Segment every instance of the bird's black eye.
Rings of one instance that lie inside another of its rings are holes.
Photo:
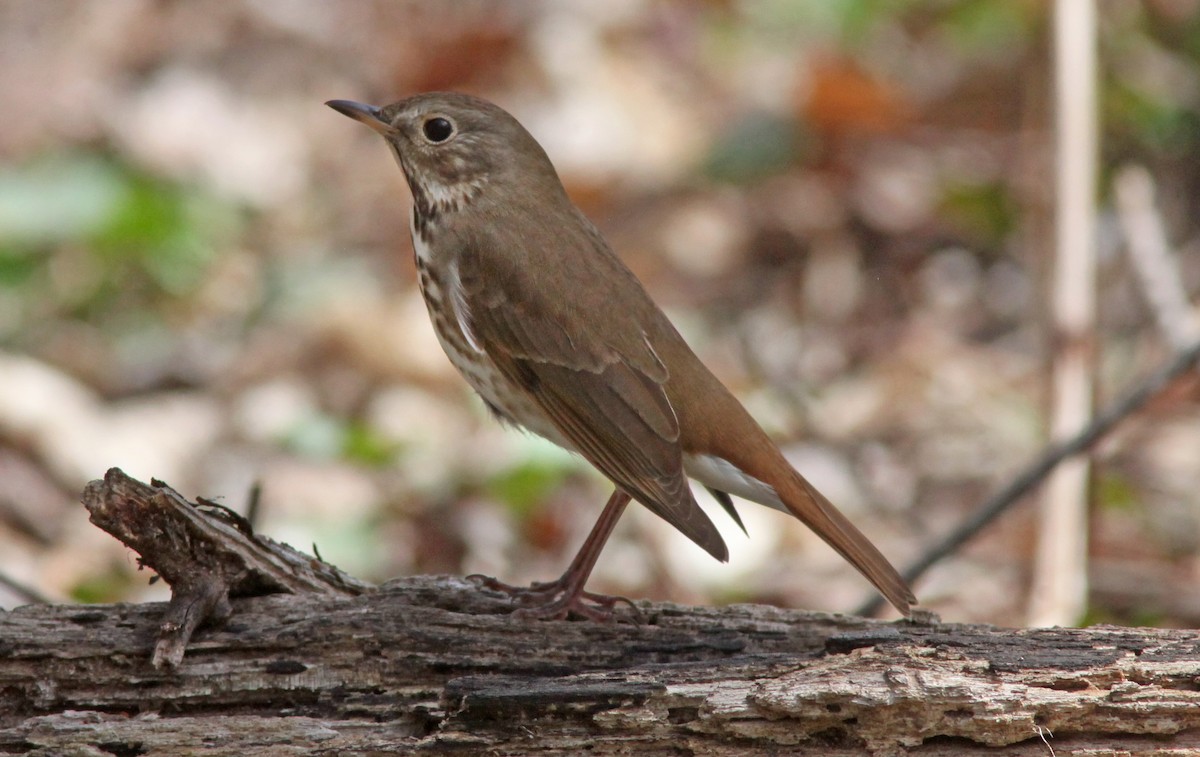
[[[448,139],[454,133],[454,125],[448,120],[441,117],[434,117],[425,121],[423,125],[423,131],[426,138],[435,143],[439,143]]]

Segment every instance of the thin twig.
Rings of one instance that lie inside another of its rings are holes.
[[[923,575],[929,568],[953,553],[1026,495],[1037,485],[1063,460],[1090,448],[1127,416],[1136,412],[1161,392],[1175,379],[1193,369],[1200,358],[1200,341],[1196,341],[1161,368],[1112,404],[1074,437],[1049,446],[1003,489],[992,496],[951,533],[901,573],[910,585]],[[882,597],[875,597],[863,605],[857,612],[862,615],[875,615],[884,603]]]
[[[1155,204],[1155,189],[1152,176],[1143,165],[1127,165],[1120,169],[1113,180],[1114,199],[1127,250],[1143,296],[1151,310],[1162,334],[1174,349],[1181,349],[1196,336],[1197,324],[1184,287],[1178,261],[1169,244],[1163,220]]]
[[[261,516],[262,490],[262,484],[261,480],[256,480],[253,484],[250,490],[246,509],[245,520],[253,530],[258,524]]]
[[[50,604],[50,600],[34,588],[23,584],[3,573],[0,573],[0,585],[7,589],[14,594],[31,604]]]

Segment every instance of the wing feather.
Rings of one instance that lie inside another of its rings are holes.
[[[576,450],[616,484],[720,560],[727,559],[727,549],[715,526],[695,501],[684,473],[678,421],[663,386],[669,375],[634,319],[614,308],[581,301],[569,303],[552,301],[522,273],[496,268],[504,262],[493,255],[463,255],[459,263],[460,280],[472,305],[467,326],[491,359],[510,382],[523,387],[541,411]],[[605,329],[596,329],[595,318],[606,319]],[[589,285],[596,278],[587,274]]]

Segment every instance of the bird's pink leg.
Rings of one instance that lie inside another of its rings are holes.
[[[513,597],[521,606],[512,613],[516,617],[539,619],[564,619],[573,615],[601,622],[610,622],[615,619],[614,606],[622,601],[634,607],[627,598],[603,595],[585,591],[584,587],[606,542],[631,498],[619,488],[613,493],[596,523],[561,578],[548,582],[537,582],[528,587],[515,587],[492,578],[476,574],[468,577],[489,589],[500,591]]]

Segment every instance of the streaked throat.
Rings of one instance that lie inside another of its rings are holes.
[[[396,161],[405,175],[413,201],[411,225],[414,242],[419,240],[427,245],[430,240],[430,230],[445,216],[461,210],[473,198],[481,192],[486,183],[485,177],[479,176],[452,182],[445,182],[423,171],[407,158],[397,145],[389,140],[389,147]]]

